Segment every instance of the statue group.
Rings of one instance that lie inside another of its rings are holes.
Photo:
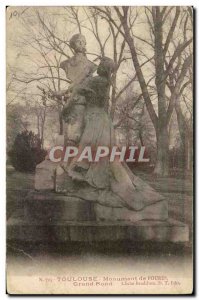
[[[149,185],[133,174],[125,162],[117,160],[110,162],[107,156],[97,162],[89,162],[88,160],[78,161],[78,155],[68,162],[64,162],[56,164],[49,161],[46,161],[37,166],[35,185],[36,190],[54,190],[55,193],[93,203],[95,206],[95,212],[98,220],[129,220],[133,222],[142,219],[167,220],[168,214],[167,201]],[[54,94],[54,97],[64,98],[63,118],[65,125],[64,142],[65,146],[73,145],[81,149],[89,145],[92,149],[97,149],[98,146],[103,146],[112,147],[116,145],[114,128],[110,117],[107,111],[111,81],[111,76],[115,69],[114,61],[107,57],[102,57],[98,66],[89,60],[86,55],[86,40],[84,36],[80,34],[75,34],[70,41],[70,45],[74,52],[74,56],[60,64],[71,84],[69,88]]]

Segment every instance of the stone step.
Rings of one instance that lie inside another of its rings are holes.
[[[185,242],[189,241],[189,229],[187,224],[171,219],[166,220],[168,221],[160,221],[144,220],[135,222],[113,221],[115,222],[107,221],[102,222],[92,221],[81,221],[83,222],[58,220],[45,223],[45,221],[27,221],[27,219],[22,217],[18,218],[11,216],[7,222],[7,239],[10,240],[46,242],[90,242],[113,241],[120,241],[124,240],[131,241],[148,241],[171,242]]]

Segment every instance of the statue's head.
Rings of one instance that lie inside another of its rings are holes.
[[[115,64],[113,60],[107,57],[102,57],[101,61],[98,67],[97,72],[99,76],[103,76],[108,77],[114,72],[115,68]]]
[[[86,41],[85,37],[81,34],[77,34],[73,35],[69,42],[70,43],[70,47],[76,52],[74,53],[85,53],[86,51]]]

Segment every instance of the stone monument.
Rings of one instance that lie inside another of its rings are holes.
[[[96,241],[118,239],[174,241],[184,241],[188,239],[188,227],[180,222],[170,222],[168,218],[168,201],[145,182],[133,174],[125,162],[120,162],[119,160],[111,161],[106,157],[98,162],[80,161],[76,157],[69,162],[65,163],[54,163],[47,159],[37,166],[35,177],[35,191],[28,195],[25,204],[25,218],[34,224],[38,223],[45,232],[46,227],[53,229],[50,233],[59,240]],[[61,63],[60,67],[65,71],[67,77],[72,83],[68,90],[62,91],[55,97],[65,97],[66,104],[63,110],[63,118],[65,122],[65,132],[64,145],[74,145],[80,148],[88,146],[95,150],[99,146],[113,147],[116,142],[112,121],[105,109],[108,100],[112,73],[115,67],[113,61],[109,58],[103,56],[98,67],[87,59],[85,52],[86,41],[84,36],[79,34],[72,37],[70,44],[75,53],[73,57]],[[92,75],[97,69],[97,76]],[[85,231],[82,235],[83,227]],[[45,237],[49,237],[49,233]]]

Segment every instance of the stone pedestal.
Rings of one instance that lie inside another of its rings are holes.
[[[89,242],[114,241],[126,240],[129,241],[150,241],[173,242],[185,242],[189,240],[189,229],[187,225],[181,222],[166,218],[168,213],[166,200],[161,203],[156,203],[156,206],[146,208],[145,212],[130,212],[125,209],[113,209],[106,207],[102,207],[98,204],[80,199],[48,192],[40,192],[32,191],[24,201],[24,208],[16,210],[14,214],[8,219],[7,228],[7,240],[13,240],[39,242]],[[145,218],[145,213],[148,220],[141,220],[141,218]],[[158,220],[161,216],[162,220]]]
[[[55,177],[55,172],[57,165],[57,164],[52,162],[48,159],[45,159],[45,160],[36,166],[35,177],[35,189],[38,190],[53,190],[55,186],[55,180],[54,175]]]
[[[48,191],[42,190],[44,191],[33,191],[29,193],[24,204],[24,211],[27,219],[43,220],[47,220],[86,221],[92,221],[94,220],[103,222],[104,221],[125,221],[136,222],[142,220],[158,220],[162,221],[167,220],[168,216],[168,204],[166,200],[160,201],[154,204],[147,206],[141,211],[133,211],[126,208],[114,208],[101,205],[95,202],[83,200],[79,198],[66,196],[66,195]]]
[[[95,204],[95,209],[96,219],[99,221],[127,221],[136,222],[142,220],[158,220],[163,221],[168,219],[168,204],[167,200],[163,200],[151,205],[147,206],[143,209],[139,211],[133,211],[129,210],[126,208],[118,208],[106,207],[99,204]]]
[[[24,215],[27,220],[34,221],[38,221],[47,224],[51,222],[58,221],[91,221],[96,219],[95,215],[94,208],[91,202],[82,200],[78,198],[72,197],[68,197],[64,195],[54,193],[54,192],[38,191],[38,192],[33,191],[28,195],[24,204]]]
[[[85,221],[81,222],[73,221],[65,221],[61,220],[47,223],[35,221],[30,222],[25,218],[10,217],[8,221],[7,226],[7,240],[15,240],[29,242],[84,242],[88,242],[123,241],[125,240],[129,242],[141,241],[176,242],[189,242],[189,229],[186,224],[170,219],[166,221],[153,221],[147,220],[139,221],[134,223],[130,222],[107,222]]]
[[[35,175],[35,189],[39,191],[42,190],[54,190],[56,186],[56,183],[55,172],[57,172],[57,168],[59,167],[59,163],[51,162],[47,155],[45,160],[36,166]],[[56,135],[55,142],[49,147],[51,148],[54,146],[60,145],[64,145],[64,135]]]

